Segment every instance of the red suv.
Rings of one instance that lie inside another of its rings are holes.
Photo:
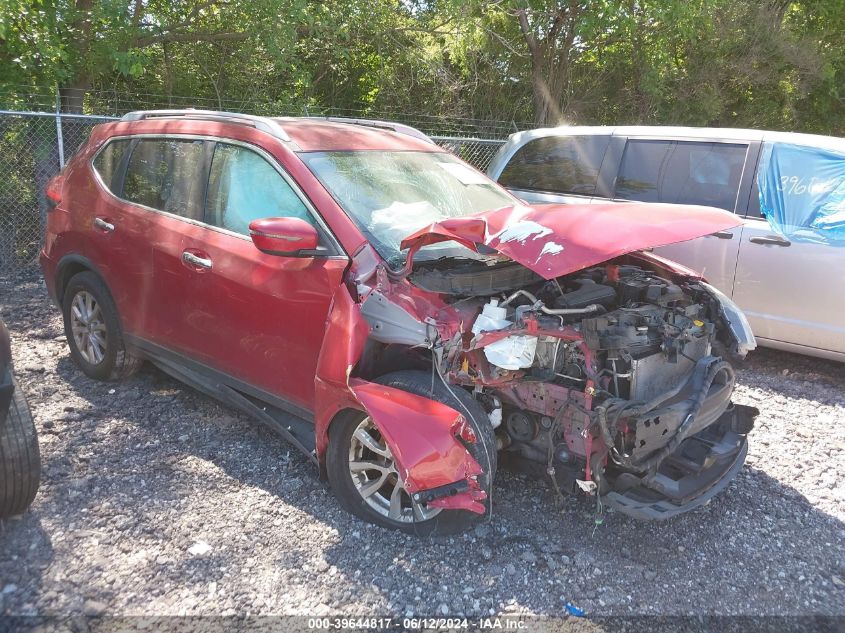
[[[46,188],[52,206],[41,260],[49,291],[62,308],[71,356],[88,376],[106,380],[126,378],[146,359],[172,375],[270,425],[309,456],[348,510],[376,524],[418,533],[455,531],[489,512],[497,460],[549,480],[559,492],[582,491],[606,505],[640,518],[667,518],[702,504],[727,485],[743,464],[755,411],[730,403],[736,377],[730,362],[755,346],[746,320],[733,303],[693,272],[649,253],[650,248],[728,229],[740,223],[731,213],[701,207],[619,204],[525,206],[494,182],[410,128],[373,122],[274,118],[186,110],[130,113],[120,121],[96,127],[86,145]]]

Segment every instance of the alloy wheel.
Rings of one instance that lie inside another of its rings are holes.
[[[100,305],[92,294],[84,290],[80,290],[73,298],[70,311],[71,329],[76,347],[83,359],[94,366],[101,363],[105,357],[106,351],[106,327]]]
[[[370,508],[388,519],[402,523],[422,522],[433,518],[441,512],[441,508],[427,508],[413,501],[408,493],[396,467],[395,461],[388,446],[370,417],[365,417],[352,434],[349,452],[349,469],[353,484],[363,500]]]

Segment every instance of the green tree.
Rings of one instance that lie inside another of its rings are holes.
[[[117,74],[130,77],[142,76],[153,56],[149,49],[181,44],[201,45],[205,43],[244,42],[265,33],[272,19],[283,14],[299,15],[304,5],[296,0],[267,2],[243,0],[190,0],[179,2],[164,0],[134,0],[130,3],[113,0],[2,0],[0,7],[0,47],[4,69],[2,78],[7,81],[22,77],[33,83],[54,83],[58,85],[65,109],[81,111],[85,94],[100,77]],[[273,30],[278,31],[281,25],[275,22]]]
[[[308,112],[376,114],[401,118],[401,113],[486,120],[532,121],[536,125],[570,123],[661,123],[760,127],[842,134],[845,130],[845,0],[595,0],[289,0],[0,0],[0,84],[59,87],[66,109],[112,111],[147,105],[153,95],[163,95],[164,103],[253,110],[276,114]],[[94,100],[111,93],[117,103]]]

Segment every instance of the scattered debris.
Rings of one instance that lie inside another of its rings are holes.
[[[583,617],[586,615],[584,611],[571,603],[570,601],[565,604],[565,608],[569,614],[578,617]]]
[[[201,556],[206,554],[212,550],[212,547],[207,543],[203,541],[198,541],[187,550],[193,556]]]

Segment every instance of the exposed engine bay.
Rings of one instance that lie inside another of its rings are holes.
[[[432,346],[439,373],[447,382],[467,388],[484,407],[496,432],[501,460],[537,477],[551,479],[557,492],[584,491],[623,512],[641,518],[667,518],[702,504],[722,488],[728,470],[739,470],[747,448],[744,436],[751,428],[757,410],[730,404],[736,376],[728,357],[744,356],[714,289],[696,278],[674,280],[632,255],[547,281],[512,261],[423,262],[417,265],[408,279],[417,287],[440,294],[464,318],[460,331]],[[363,313],[377,319],[365,302]]]

